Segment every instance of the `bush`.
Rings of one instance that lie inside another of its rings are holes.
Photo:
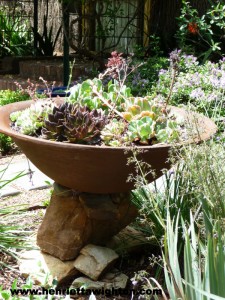
[[[0,106],[1,106],[12,103],[22,101],[28,100],[31,97],[28,94],[21,91],[2,90],[0,90],[0,91]]]
[[[21,91],[1,90],[0,91],[0,106],[1,106],[12,103],[22,101],[27,100],[31,97],[28,94]],[[0,152],[4,155],[5,155],[14,149],[14,144],[11,138],[3,134],[0,134]]]
[[[196,55],[202,62],[206,62],[207,59],[219,60],[221,56],[225,54],[225,43],[224,32],[225,16],[224,11],[225,7],[223,3],[213,4],[210,9],[207,10],[206,14],[200,17],[198,11],[191,6],[189,2],[186,1],[182,1],[182,5],[181,14],[178,18],[178,30],[176,36],[178,42],[178,46],[187,53]]]

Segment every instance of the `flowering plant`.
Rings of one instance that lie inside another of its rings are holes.
[[[70,89],[70,94],[65,103],[58,105],[53,100],[37,101],[24,111],[16,112],[11,114],[12,126],[17,130],[25,134],[36,136],[47,139],[64,142],[98,145],[120,146],[125,145],[152,145],[156,143],[169,143],[180,140],[180,133],[183,129],[183,122],[178,122],[168,106],[169,99],[171,95],[173,80],[168,95],[164,98],[154,94],[144,97],[133,97],[130,88],[125,85],[126,78],[136,67],[132,66],[130,58],[126,59],[121,54],[114,51],[108,61],[107,69],[97,77],[93,79],[89,79],[77,84]],[[176,72],[177,61],[179,56],[176,51],[171,55],[172,63],[172,69]],[[105,78],[108,78],[108,84],[104,83]]]
[[[224,104],[225,82],[225,60],[224,58],[216,63],[208,61],[204,64],[200,64],[195,56],[183,54],[180,53],[180,59],[172,94],[170,102],[174,105],[185,104],[191,104],[193,108],[194,108],[210,117],[220,116],[225,115]],[[161,93],[164,97],[169,93],[171,77],[171,69],[160,69],[159,80],[155,88],[156,93]]]
[[[224,31],[225,17],[224,12],[225,8],[224,4],[220,3],[215,3],[208,9],[204,15],[200,16],[198,11],[191,6],[189,2],[183,0],[182,5],[181,14],[178,18],[178,30],[176,34],[176,39],[177,37],[179,47],[187,53],[196,55],[200,59],[204,62],[208,59],[216,59],[221,58],[225,54],[224,39]]]

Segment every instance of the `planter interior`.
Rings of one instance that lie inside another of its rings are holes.
[[[125,147],[94,146],[73,144],[56,142],[28,136],[19,133],[11,129],[9,116],[12,112],[25,109],[31,105],[32,101],[25,101],[7,105],[0,108],[0,132],[12,137],[15,142],[32,162],[35,165],[44,173],[58,183],[69,188],[83,192],[104,194],[111,193],[126,192],[134,188],[134,182],[127,182],[129,175],[133,173],[135,175],[135,165],[127,165],[127,159],[133,155],[132,149]],[[171,145],[159,144],[152,146],[147,146],[137,147],[141,150],[137,157],[149,164],[155,172],[154,178],[150,173],[147,179],[150,182],[156,179],[162,175],[162,169],[171,167],[168,161]],[[191,139],[184,143],[199,142],[209,139],[217,130],[216,125],[209,119],[204,116],[194,113],[189,113],[183,109],[179,108],[171,107],[173,111],[185,117],[187,121],[195,122],[199,132],[199,136],[195,136]]]

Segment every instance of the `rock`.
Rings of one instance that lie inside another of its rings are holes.
[[[84,286],[88,289],[102,289],[102,287],[105,291],[107,289],[112,290],[112,288],[119,289],[119,288],[124,289],[126,288],[129,278],[124,274],[119,272],[119,271],[115,269],[111,272],[105,274],[101,281],[94,281],[86,277],[82,277],[76,278],[73,282],[71,286],[71,288],[78,288],[82,286]]]
[[[111,268],[119,257],[117,253],[113,250],[108,248],[89,244],[84,247],[80,252],[80,254],[77,258],[74,263],[74,267],[82,273],[94,280],[98,280],[98,278],[110,268]]]
[[[59,283],[71,277],[79,274],[79,271],[74,268],[74,261],[64,262],[50,255],[44,253],[38,250],[32,250],[21,253],[19,260],[19,267],[21,274],[25,277],[31,276],[36,284],[42,284],[45,282],[46,276],[49,276],[47,282],[51,284],[53,279],[57,279]]]
[[[130,226],[127,226],[127,227],[121,230],[118,234],[114,236],[106,243],[106,247],[108,247],[114,250],[119,254],[123,254],[125,252],[131,253],[136,252],[143,251],[143,246],[149,243],[149,242],[143,233],[135,229]]]
[[[37,243],[41,250],[54,256],[62,260],[72,260],[76,258],[83,247],[88,244],[95,244],[104,245],[113,236],[135,219],[138,212],[135,206],[130,202],[130,193],[104,195],[98,194],[78,193],[58,185],[54,183],[54,190],[43,221],[38,231],[37,238]]]
[[[78,254],[84,243],[87,239],[91,232],[91,228],[78,197],[71,195],[65,198],[63,193],[63,197],[55,194],[52,195],[51,199],[42,223],[39,228],[37,235],[37,243],[41,250],[54,256],[62,260],[73,260]]]

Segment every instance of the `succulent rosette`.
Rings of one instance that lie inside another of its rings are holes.
[[[85,106],[81,106],[77,104],[73,104],[66,102],[58,107],[54,107],[53,111],[44,122],[42,130],[42,136],[47,139],[62,142],[77,143],[90,144],[94,144],[99,143],[100,139],[100,134],[101,130],[106,123],[108,119],[102,109],[97,109],[91,110]]]

